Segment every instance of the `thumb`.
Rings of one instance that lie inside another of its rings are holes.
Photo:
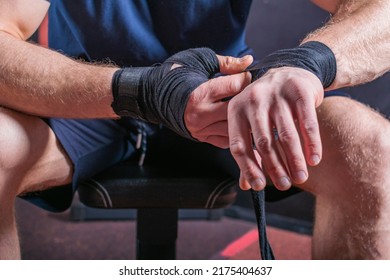
[[[238,94],[246,87],[250,84],[251,80],[251,76],[249,72],[242,72],[242,73],[224,76],[218,77],[210,80],[206,83],[204,85],[208,87],[209,91],[211,89],[212,94],[209,94],[209,97],[212,102],[218,102],[222,100],[226,101],[232,97]]]
[[[217,55],[217,60],[218,58],[220,68],[220,72],[223,74],[234,74],[242,72],[253,62],[253,57],[250,55],[246,55],[240,58],[238,58],[230,56],[225,56]]]

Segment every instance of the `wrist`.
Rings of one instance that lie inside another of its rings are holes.
[[[219,63],[215,54],[211,49],[203,48],[191,49],[177,53],[169,58],[160,65],[155,67],[135,68],[129,68],[121,69],[115,72],[112,79],[112,92],[113,98],[112,107],[115,113],[121,116],[131,117],[149,122],[162,124],[179,134],[185,137],[192,139],[191,133],[187,130],[184,120],[184,114],[187,102],[190,95],[198,86],[212,78],[219,70]],[[175,64],[180,65],[180,67],[172,68]]]
[[[123,68],[118,70],[113,74],[112,81],[112,87],[113,101],[111,105],[115,113],[120,116],[131,117],[137,119],[146,120],[144,113],[140,105],[139,101],[143,78],[153,67],[133,67],[129,68]]]
[[[262,76],[269,70],[275,68],[284,67],[284,66],[301,68],[309,71],[318,77],[324,88],[329,87],[333,82],[336,76],[337,68],[336,59],[331,49],[321,42],[313,41],[309,41],[296,48],[279,50],[270,54],[260,63],[249,67],[247,70],[251,71],[252,75],[252,80],[258,79]]]

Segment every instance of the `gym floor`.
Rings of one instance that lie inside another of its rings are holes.
[[[19,233],[21,244],[22,258],[26,260],[106,260],[135,259],[135,221],[131,219],[74,221],[70,211],[58,214],[46,212],[20,199],[17,203],[17,213]],[[214,220],[196,219],[186,219],[180,220],[179,225],[177,245],[177,259],[187,260],[227,259],[244,260],[253,260],[260,259],[256,224],[252,221],[227,217]],[[277,259],[310,259],[311,241],[310,235],[279,229],[275,227],[268,227],[268,237]]]

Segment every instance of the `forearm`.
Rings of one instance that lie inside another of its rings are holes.
[[[78,62],[56,52],[18,39],[4,32],[0,32],[0,105],[30,114],[51,117],[84,118],[112,118],[117,117],[111,107],[112,99],[111,80],[116,68],[100,66]]]
[[[336,57],[337,63],[337,73],[336,78],[330,89],[353,86],[371,81],[382,75],[390,69],[390,22],[389,18],[390,10],[390,1],[372,0],[373,1],[355,0],[342,1],[329,23],[322,28],[314,32],[304,39],[303,43],[309,41],[319,41],[324,43],[331,48]]]

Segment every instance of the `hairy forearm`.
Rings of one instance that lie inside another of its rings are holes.
[[[311,41],[313,40],[322,42],[329,46],[335,54],[337,62],[337,73],[336,78],[330,89],[353,86],[371,81],[386,73],[390,68],[390,1],[386,0],[346,0],[340,2],[339,6],[329,22],[322,28],[314,32],[305,38],[303,42]]]
[[[76,61],[56,52],[18,39],[4,32],[0,32],[0,106],[6,107],[16,110],[35,115],[51,117],[82,118],[112,118],[117,117],[110,106],[112,102],[111,79],[116,68],[112,67],[98,66]]]

